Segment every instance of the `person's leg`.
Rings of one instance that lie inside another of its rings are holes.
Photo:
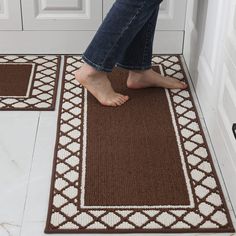
[[[150,18],[154,14],[156,14],[159,3],[163,0],[116,0],[107,14],[103,22],[92,40],[84,53],[83,52],[82,58],[85,62],[93,66],[98,70],[107,72],[111,72],[117,61],[119,57],[125,53],[129,45],[132,44],[135,37]],[[141,41],[145,41],[149,37],[145,37],[144,32],[141,32],[142,37]],[[143,55],[142,51],[138,54]],[[147,47],[149,42],[146,42]],[[140,43],[143,44],[144,42]]]
[[[161,87],[170,88],[186,88],[187,85],[174,78],[167,76],[165,77],[155,71],[151,69],[152,63],[153,42],[156,26],[159,11],[159,7],[162,0],[161,0],[157,6],[156,9],[141,29],[136,35],[126,50],[125,53],[121,54],[116,64],[116,65],[125,69],[129,70],[129,75],[127,81],[127,86],[130,88]]]
[[[160,3],[164,0],[161,0],[155,7],[151,15],[143,26],[140,30],[136,35],[123,54],[120,54],[120,55],[117,61],[116,65],[123,68],[131,70],[142,70],[151,68],[152,55],[153,47],[153,42],[156,26],[159,11],[159,7]]]
[[[128,97],[115,92],[112,88],[110,82],[107,77],[106,72],[111,72],[117,60],[123,52],[124,53],[128,46],[155,10],[160,0],[117,0],[112,6],[88,47],[81,57],[85,62],[80,69],[75,72],[76,79],[92,93],[98,100],[101,104],[106,105],[115,106],[120,105],[127,101]]]

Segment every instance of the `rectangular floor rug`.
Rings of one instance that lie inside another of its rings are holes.
[[[54,110],[55,106],[56,97],[59,73],[61,57],[60,55],[0,55],[0,110]]]
[[[81,66],[83,62],[80,55],[76,56],[66,55],[65,61],[56,140],[46,227],[44,233],[138,233],[169,232],[173,233],[182,232],[235,232],[212,160],[189,87],[185,90],[157,88],[131,89],[126,87],[128,72],[120,67],[114,67],[112,73],[108,73],[109,78],[116,91],[129,95],[130,100],[118,108],[101,106],[95,98],[75,80],[73,72]],[[171,76],[188,83],[179,55],[153,55],[153,69],[161,74]]]

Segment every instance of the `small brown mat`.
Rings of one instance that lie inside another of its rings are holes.
[[[63,80],[58,121],[57,136],[55,147],[48,212],[45,233],[147,233],[160,232],[164,233],[191,232],[234,232],[230,216],[213,163],[189,87],[185,90],[175,89],[149,88],[134,90],[126,88],[127,71],[116,67],[108,75],[116,91],[130,96],[130,100],[121,106],[117,107],[109,107],[101,106],[95,98],[75,80],[73,72],[78,69],[83,62],[81,56],[67,56],[63,74]],[[153,59],[153,69],[188,83],[179,55],[155,55]]]
[[[53,55],[54,56],[42,55],[0,55],[0,110],[54,110],[56,97],[59,73],[60,66],[61,56]]]

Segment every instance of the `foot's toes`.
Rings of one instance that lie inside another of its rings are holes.
[[[117,100],[119,101],[119,105],[121,105],[125,102],[122,98],[118,97]]]
[[[122,95],[123,94],[116,93],[116,94],[112,99],[108,99],[111,100],[107,102],[109,105],[114,106],[119,106],[125,103],[127,100],[126,96]]]
[[[113,106],[114,107],[118,105],[113,101],[111,100],[103,100],[105,101],[100,101],[101,104],[107,106]]]
[[[115,102],[116,104],[120,106],[120,105],[124,104],[122,103],[124,102],[119,99],[118,98]]]
[[[183,81],[181,81],[175,78],[167,76],[166,81],[168,81],[168,85],[169,83],[168,87],[171,88],[183,89],[187,88],[187,84]]]
[[[124,95],[125,100],[127,101],[129,98],[129,96],[128,95]]]
[[[124,103],[128,100],[128,99],[121,97],[123,98],[120,98],[123,104]]]
[[[181,81],[180,80],[181,88],[187,88],[187,84],[185,82]]]
[[[115,99],[114,97],[114,100],[117,105],[121,105],[125,102],[122,98],[122,96],[118,95],[117,95]]]
[[[105,98],[101,100],[100,101],[101,104],[107,106],[119,106],[126,102],[126,98],[124,98],[124,96],[122,94],[116,93],[114,94],[108,98]]]
[[[125,102],[130,98],[126,95],[119,94],[119,98],[124,102]]]

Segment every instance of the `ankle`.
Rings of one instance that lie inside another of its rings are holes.
[[[86,63],[85,62],[82,66],[82,71],[84,71],[88,77],[92,77],[100,75],[103,76],[101,75],[106,75],[106,72],[102,71],[100,71],[96,69],[92,66]]]
[[[138,75],[142,75],[150,72],[152,69],[150,68],[151,69],[137,70],[129,70],[129,75],[136,75],[134,76]]]

